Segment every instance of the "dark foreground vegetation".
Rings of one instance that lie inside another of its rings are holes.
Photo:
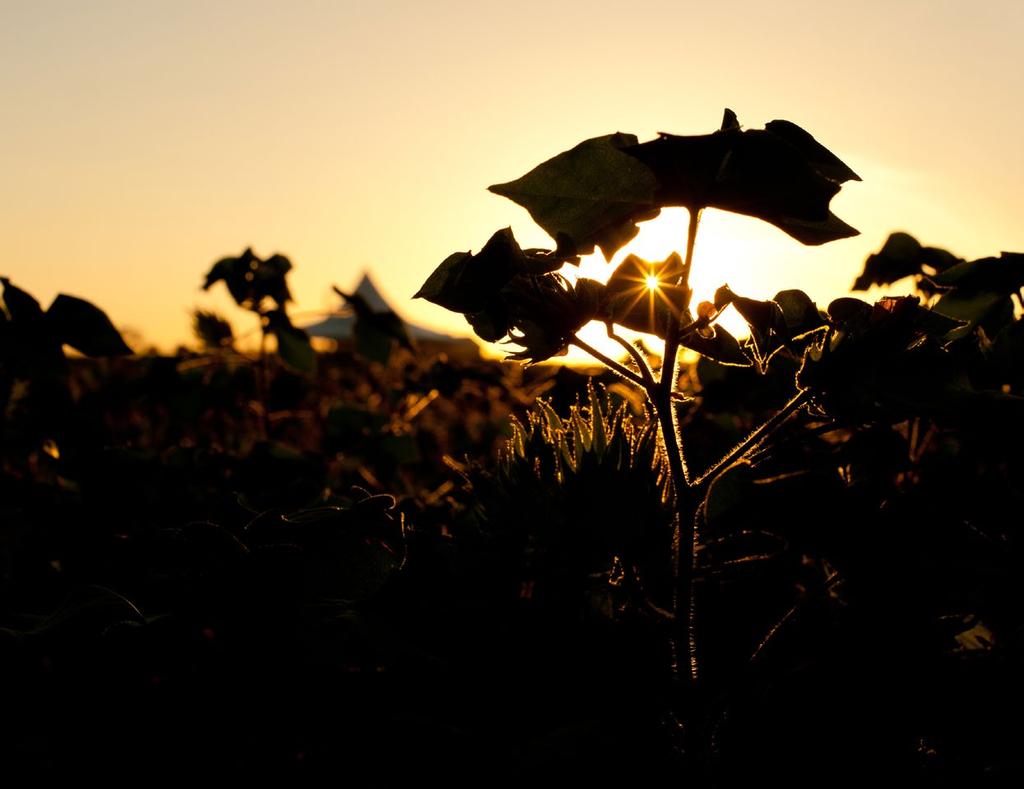
[[[1024,255],[966,261],[897,233],[867,263],[857,288],[913,277],[919,296],[867,302],[846,297],[821,308],[796,289],[759,302],[722,287],[714,302],[691,307],[687,278],[701,207],[715,206],[759,216],[808,244],[856,233],[827,212],[828,198],[854,173],[792,123],[744,133],[729,112],[719,133],[638,144],[627,135],[593,139],[519,180],[494,189],[528,204],[554,181],[622,168],[657,192],[622,213],[623,200],[590,187],[588,199],[621,212],[533,211],[559,249],[524,250],[503,230],[480,252],[454,254],[423,287],[420,294],[465,315],[484,339],[516,338],[526,361],[560,354],[591,319],[661,337],[660,357],[623,340],[624,361],[604,357],[595,377],[566,369],[450,359],[417,346],[397,320],[349,297],[359,321],[355,337],[334,353],[316,355],[286,314],[288,259],[244,254],[213,266],[206,286],[224,284],[276,343],[249,357],[233,350],[231,330],[212,315],[196,316],[205,353],[131,358],[106,316],[87,302],[62,296],[47,310],[6,280],[0,331],[0,692],[4,775],[42,778],[64,773],[128,776],[147,783],[169,776],[300,777],[376,786],[427,777],[488,785],[553,780],[730,786],[774,779],[790,786],[854,785],[891,776],[907,785],[1018,786],[1024,777],[1020,711],[1024,706],[1024,487],[1024,323],[1020,319]],[[692,209],[687,253],[656,264],[628,257],[604,286],[555,273],[596,245],[611,255],[655,207],[674,203]],[[714,323],[728,305],[748,320],[750,338],[737,340]],[[638,305],[629,289],[658,278],[658,300]]]

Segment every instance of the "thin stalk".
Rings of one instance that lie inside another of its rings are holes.
[[[608,337],[620,344],[627,352],[633,360],[636,365],[643,380],[645,388],[650,392],[656,388],[656,383],[653,376],[653,373],[645,358],[635,346],[614,332],[612,323],[606,324]]]
[[[640,376],[621,364],[584,341],[578,337],[574,337],[569,343],[583,350],[608,367],[613,372],[647,391],[649,397],[653,398],[653,390],[649,389],[644,380]],[[671,397],[674,401],[682,403],[691,402],[692,398],[687,397],[681,393],[673,392]]]
[[[712,323],[712,319],[708,318],[698,318],[680,329],[678,340],[680,344],[694,334],[706,328]]]
[[[641,387],[647,388],[644,380],[637,374],[576,336],[569,343],[580,348],[608,367],[615,373]]]
[[[693,483],[695,487],[701,486],[717,472],[741,458],[763,441],[807,402],[809,395],[808,390],[802,390],[784,405],[782,409],[753,432],[723,458],[712,466]]]
[[[262,327],[259,355],[257,381],[260,410],[260,424],[263,440],[269,440],[269,387],[267,363],[267,340],[268,334],[266,327]]]
[[[675,493],[675,523],[673,533],[672,561],[674,579],[672,609],[676,625],[676,637],[674,645],[673,673],[678,677],[684,674],[679,663],[684,648],[687,654],[687,680],[691,687],[696,684],[698,677],[698,666],[693,629],[695,531],[693,521],[682,516],[682,509],[690,499],[690,487],[681,438],[678,429],[678,418],[672,397],[677,381],[677,358],[680,342],[680,322],[678,316],[670,313],[668,320],[661,376],[652,399],[658,418]],[[693,256],[700,215],[699,209],[691,208],[689,212],[687,240],[683,275],[676,284],[686,287]]]

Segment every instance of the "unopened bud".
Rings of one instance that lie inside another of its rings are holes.
[[[710,321],[717,317],[718,310],[713,303],[706,301],[701,301],[697,307],[697,318],[703,320]]]

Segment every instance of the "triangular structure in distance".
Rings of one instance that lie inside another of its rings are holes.
[[[344,304],[336,314],[325,319],[302,328],[312,337],[322,337],[337,340],[348,340],[352,338],[355,319],[352,309]],[[379,292],[368,273],[364,274],[354,292],[362,297],[374,312],[394,311]],[[415,341],[421,341],[443,343],[475,344],[467,338],[455,337],[427,329],[403,320],[410,336]]]

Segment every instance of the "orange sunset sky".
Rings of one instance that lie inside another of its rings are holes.
[[[291,279],[298,313],[326,309],[338,303],[329,286],[352,287],[366,269],[403,317],[450,333],[469,334],[463,318],[410,296],[451,251],[478,249],[496,229],[511,225],[524,247],[551,245],[522,208],[486,191],[587,138],[620,130],[648,139],[659,131],[699,135],[716,129],[726,106],[750,129],[780,117],[800,124],[859,173],[864,182],[847,184],[832,203],[835,213],[862,232],[857,238],[806,248],[759,220],[708,211],[702,224],[693,279],[700,295],[725,282],[747,295],[766,298],[781,288],[802,287],[821,303],[846,292],[865,259],[896,228],[970,258],[1024,248],[1024,2],[795,2],[428,2],[12,2],[0,0],[0,272],[47,304],[58,291],[93,299],[121,326],[166,350],[190,339],[190,310],[197,306],[224,312],[241,332],[251,325],[221,289],[205,294],[198,289],[211,262],[250,245],[262,256],[281,251],[296,263]],[[671,211],[642,231],[633,249],[658,258],[683,242],[686,212]],[[610,268],[589,260],[585,269],[593,277]]]

